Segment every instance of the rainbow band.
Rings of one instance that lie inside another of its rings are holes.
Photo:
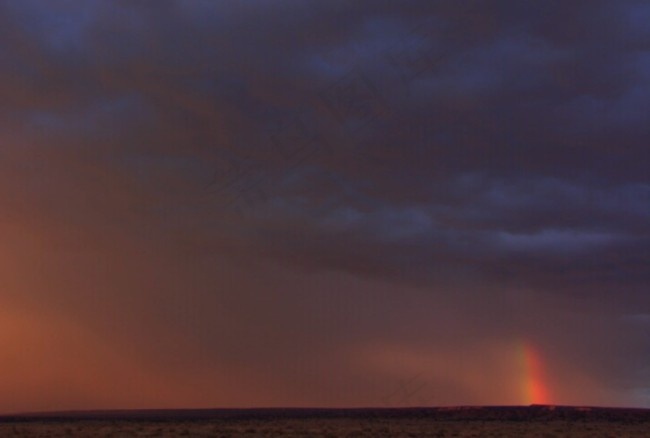
[[[550,404],[550,400],[547,387],[545,384],[543,368],[539,352],[534,346],[527,342],[521,342],[519,346],[519,350],[523,372],[523,380],[524,404],[528,405],[533,404]]]

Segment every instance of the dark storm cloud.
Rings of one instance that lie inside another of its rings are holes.
[[[405,1],[186,1],[154,2],[0,1],[0,123],[3,133],[1,193],[7,222],[18,223],[31,244],[14,243],[19,261],[38,260],[40,277],[20,277],[17,284],[31,284],[34,301],[41,300],[119,344],[131,342],[178,380],[191,368],[241,373],[243,404],[375,404],[393,389],[380,383],[430,367],[431,403],[489,402],[468,376],[447,376],[435,356],[459,358],[463,348],[480,355],[484,344],[501,352],[500,338],[531,337],[546,347],[557,368],[557,385],[569,382],[577,368],[603,393],[567,389],[559,400],[648,404],[648,399],[631,399],[627,391],[648,387],[641,370],[648,353],[639,329],[650,310],[646,290],[650,280],[650,207],[648,98],[650,94],[648,7],[640,1],[456,2]],[[226,399],[196,398],[194,403],[227,403]],[[391,350],[413,360],[386,359]],[[18,286],[6,295],[20,301]],[[169,335],[184,341],[167,343]]]

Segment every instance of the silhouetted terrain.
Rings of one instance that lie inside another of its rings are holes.
[[[378,436],[481,437],[515,436],[538,437],[572,436],[583,437],[650,437],[650,410],[642,409],[548,406],[532,406],[524,407],[464,407],[377,409],[373,408],[353,409],[232,409],[93,411],[34,413],[0,416],[0,436],[48,437],[71,436],[202,436],[208,437],[273,436],[374,437]]]

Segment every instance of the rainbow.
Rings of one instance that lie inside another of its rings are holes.
[[[528,405],[535,404],[551,404],[549,394],[548,388],[545,382],[544,370],[540,356],[539,350],[533,346],[530,342],[522,341],[518,347],[520,362],[522,373],[522,386],[523,390],[524,404]]]

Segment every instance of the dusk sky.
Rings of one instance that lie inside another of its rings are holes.
[[[439,406],[555,404],[650,407],[650,3],[642,0],[394,0],[0,0],[0,412],[120,408]]]

